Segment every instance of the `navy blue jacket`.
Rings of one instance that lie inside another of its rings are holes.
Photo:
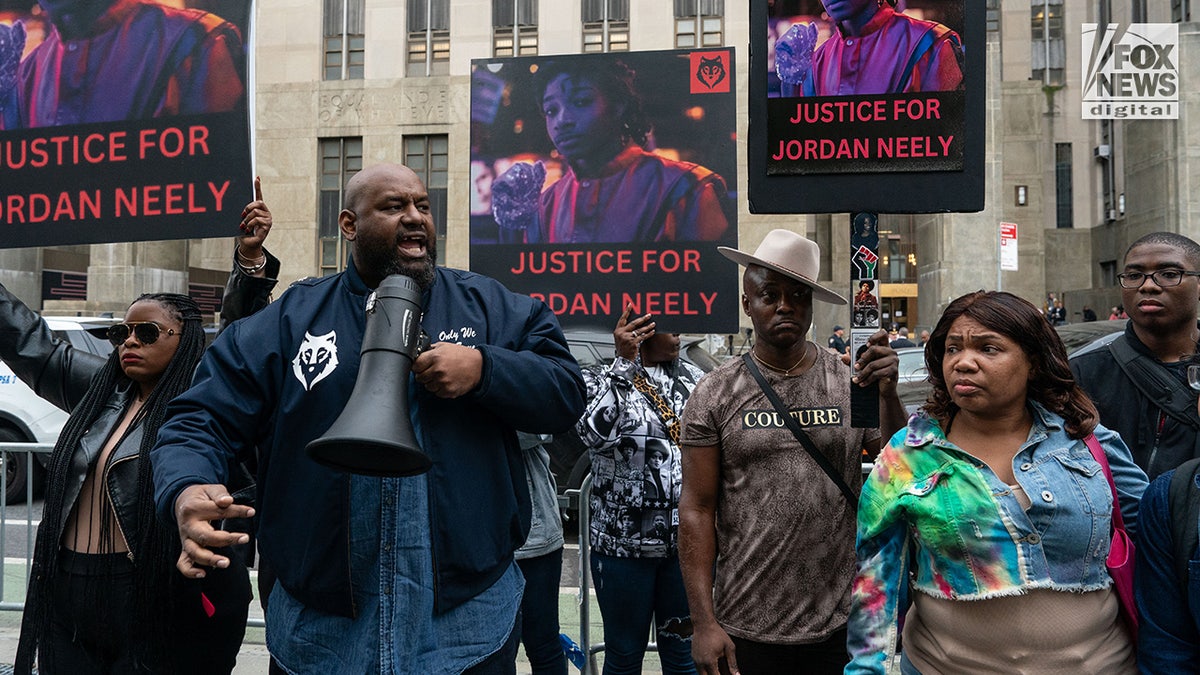
[[[1175,470],[1170,470],[1152,481],[1142,497],[1138,521],[1138,539],[1136,548],[1135,589],[1139,614],[1138,649],[1138,671],[1150,675],[1195,673],[1200,672],[1200,547],[1191,552],[1187,588],[1181,588],[1176,566],[1176,548],[1183,546],[1174,540],[1172,517],[1181,517],[1170,512],[1169,487]],[[1192,527],[1200,528],[1200,523],[1191,523]],[[1191,487],[1200,491],[1200,483]]]
[[[260,549],[289,593],[309,607],[341,616],[355,616],[349,550],[350,475],[326,468],[305,456],[305,444],[324,433],[346,406],[356,379],[369,290],[352,266],[341,274],[298,282],[269,307],[225,330],[202,359],[192,388],[174,401],[153,455],[156,501],[160,518],[173,523],[175,498],[188,485],[225,482],[227,456],[260,450],[257,503]],[[446,341],[476,347],[483,355],[482,380],[475,390],[455,400],[439,399],[415,384],[410,387],[419,413],[416,428],[420,445],[434,462],[429,474],[431,531],[435,573],[435,601],[438,612],[453,608],[489,587],[506,569],[528,533],[531,508],[515,426],[533,433],[555,433],[569,429],[584,411],[583,379],[553,313],[542,302],[510,292],[493,279],[469,272],[438,268],[433,286],[425,293],[422,325],[432,342]]]

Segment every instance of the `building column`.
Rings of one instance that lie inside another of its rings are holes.
[[[88,298],[86,304],[86,313],[97,314],[107,311],[121,317],[133,300],[143,293],[156,292],[169,292],[186,294],[188,290],[188,258],[189,242],[184,240],[128,243],[98,244],[90,246],[90,262],[88,268]]]
[[[11,292],[36,311],[41,308],[41,290],[42,248],[27,248],[0,250],[0,283]]]

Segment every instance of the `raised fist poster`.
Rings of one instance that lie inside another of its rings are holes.
[[[511,289],[545,300],[565,328],[612,329],[625,306],[654,317],[660,332],[726,333],[737,331],[737,270],[715,250],[718,245],[737,246],[736,108],[733,49],[710,49],[486,59],[472,61],[471,136],[471,269],[502,280]]]
[[[251,183],[246,37],[250,28],[251,0],[188,0],[166,4],[150,0],[27,0],[5,3],[0,11],[0,181],[0,248],[229,236],[234,236]]]

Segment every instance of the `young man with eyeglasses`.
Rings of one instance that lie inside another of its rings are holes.
[[[1102,425],[1118,431],[1133,453],[1135,460],[1151,479],[1200,454],[1200,417],[1197,413],[1196,393],[1188,387],[1187,368],[1200,352],[1200,328],[1197,323],[1197,304],[1200,299],[1200,244],[1178,233],[1158,232],[1141,237],[1130,246],[1125,255],[1124,271],[1119,276],[1123,304],[1130,318],[1124,334],[1104,349],[1095,350],[1071,359],[1071,367],[1076,379],[1097,405]]]

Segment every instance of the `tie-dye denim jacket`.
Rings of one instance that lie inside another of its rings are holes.
[[[1110,538],[1112,498],[1106,478],[1083,441],[1068,438],[1061,417],[1032,402],[1033,423],[1028,438],[1013,459],[1013,473],[1033,504],[1025,512],[1010,489],[986,464],[949,443],[938,423],[920,411],[911,417],[906,428],[896,433],[882,451],[863,489],[859,505],[857,545],[858,571],[853,588],[848,647],[853,659],[845,673],[883,673],[892,668],[899,618],[908,608],[908,588],[943,599],[974,600],[1021,594],[1034,587],[1079,592],[1106,588],[1112,583],[1105,566]],[[1133,462],[1128,448],[1116,433],[1098,425],[1094,432],[1107,455],[1120,498],[1125,524],[1131,530],[1135,527],[1138,501],[1147,484],[1145,475]]]

